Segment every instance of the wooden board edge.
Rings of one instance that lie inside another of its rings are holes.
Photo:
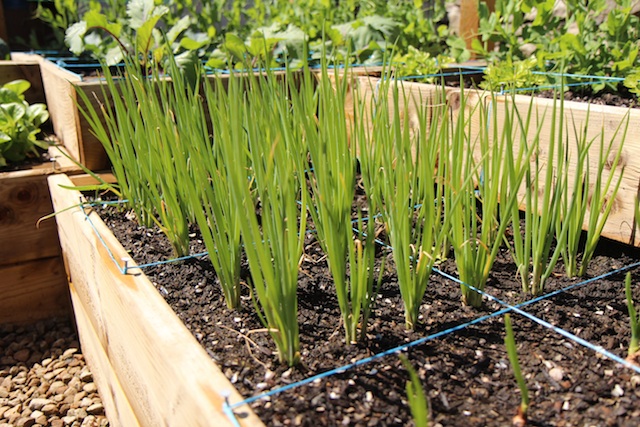
[[[73,283],[69,283],[69,289],[73,306],[74,315],[83,354],[97,387],[105,409],[105,414],[111,426],[118,427],[134,427],[140,425],[115,372],[109,361],[108,355],[102,346],[85,307],[79,297]]]

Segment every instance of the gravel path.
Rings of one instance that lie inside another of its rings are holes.
[[[0,427],[42,427],[46,426],[59,427],[67,426],[78,427],[103,427],[109,425],[104,413],[104,408],[91,374],[79,349],[79,344],[76,333],[69,319],[48,320],[25,326],[0,325]]]

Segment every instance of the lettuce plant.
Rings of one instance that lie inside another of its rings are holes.
[[[38,139],[40,127],[49,117],[46,105],[38,103],[30,105],[24,98],[24,94],[30,87],[30,83],[25,80],[14,80],[3,85],[0,89],[0,168],[8,164],[23,161],[28,157],[38,155],[36,147],[46,149],[49,145]]]
[[[172,26],[161,31],[162,19],[171,12],[168,6],[158,5],[152,0],[130,0],[127,4],[126,17],[113,21],[98,8],[93,8],[84,14],[82,20],[68,27],[66,31],[65,40],[71,52],[78,55],[86,51],[91,52],[94,57],[106,61],[107,65],[115,65],[122,61],[125,56],[138,59],[145,68],[149,61],[160,63],[170,53],[177,53],[184,50],[195,51],[208,45],[210,41],[206,34],[193,34],[188,31],[192,23],[192,17],[185,16],[175,22]],[[177,59],[189,59],[193,60],[193,56],[188,53]]]

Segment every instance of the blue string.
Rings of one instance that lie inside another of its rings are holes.
[[[407,349],[458,331],[492,318],[514,311],[524,315],[545,326],[560,333],[577,342],[595,350],[616,361],[640,373],[640,368],[608,352],[601,347],[593,345],[524,311],[519,309],[567,291],[622,272],[640,266],[640,262],[638,262],[587,280],[512,306],[470,285],[464,283],[458,279],[436,268],[433,271],[455,282],[463,285],[499,303],[506,307],[493,313],[479,317],[470,321],[413,341],[384,351],[349,364],[323,372],[296,382],[253,396],[230,406],[232,409],[254,402],[333,375],[344,373],[348,370],[374,361],[392,354],[396,354]]]
[[[209,252],[203,252],[201,253],[174,258],[167,260],[163,260],[139,265],[130,268],[133,268],[143,269],[147,268],[167,264],[187,260],[189,259],[203,257],[209,255]]]
[[[91,219],[84,209],[82,205],[78,206],[78,208],[84,215],[86,221],[88,221],[91,227],[101,243],[118,269],[122,274],[125,274],[125,269],[122,268],[116,259],[111,250],[104,240],[102,236],[98,231]]]
[[[515,312],[524,316],[535,322],[552,330],[582,345],[587,348],[595,351],[610,359],[615,361],[639,373],[640,373],[640,367],[608,351],[602,347],[594,345],[587,341],[569,332],[533,315],[507,303],[494,296],[490,295],[471,285],[465,283],[454,277],[443,272],[439,272],[444,276],[486,297],[491,300],[500,304],[510,309]]]

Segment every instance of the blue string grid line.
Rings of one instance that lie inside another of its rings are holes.
[[[493,313],[485,315],[405,344],[381,352],[354,362],[315,375],[293,383],[258,394],[231,405],[226,398],[223,404],[223,411],[229,418],[234,425],[239,425],[233,410],[237,408],[325,378],[338,374],[342,374],[349,370],[369,363],[393,354],[397,354],[408,349],[438,338],[448,335],[484,321],[511,312],[515,312],[542,326],[547,328],[640,374],[640,367],[616,355],[600,346],[591,343],[567,331],[523,310],[524,307],[577,288],[640,266],[640,261],[583,281],[515,305],[511,305],[475,287],[465,283],[455,277],[434,267],[432,271],[458,284],[462,285],[503,306],[503,308]],[[79,206],[84,215],[112,260],[122,274],[127,274],[126,266],[124,269],[120,266],[112,252],[96,228],[91,219],[82,206]],[[180,260],[176,259],[142,265],[141,267],[156,265]],[[377,243],[392,250],[393,248],[376,238]],[[185,259],[193,256],[179,258]],[[204,253],[197,256],[207,255]]]

